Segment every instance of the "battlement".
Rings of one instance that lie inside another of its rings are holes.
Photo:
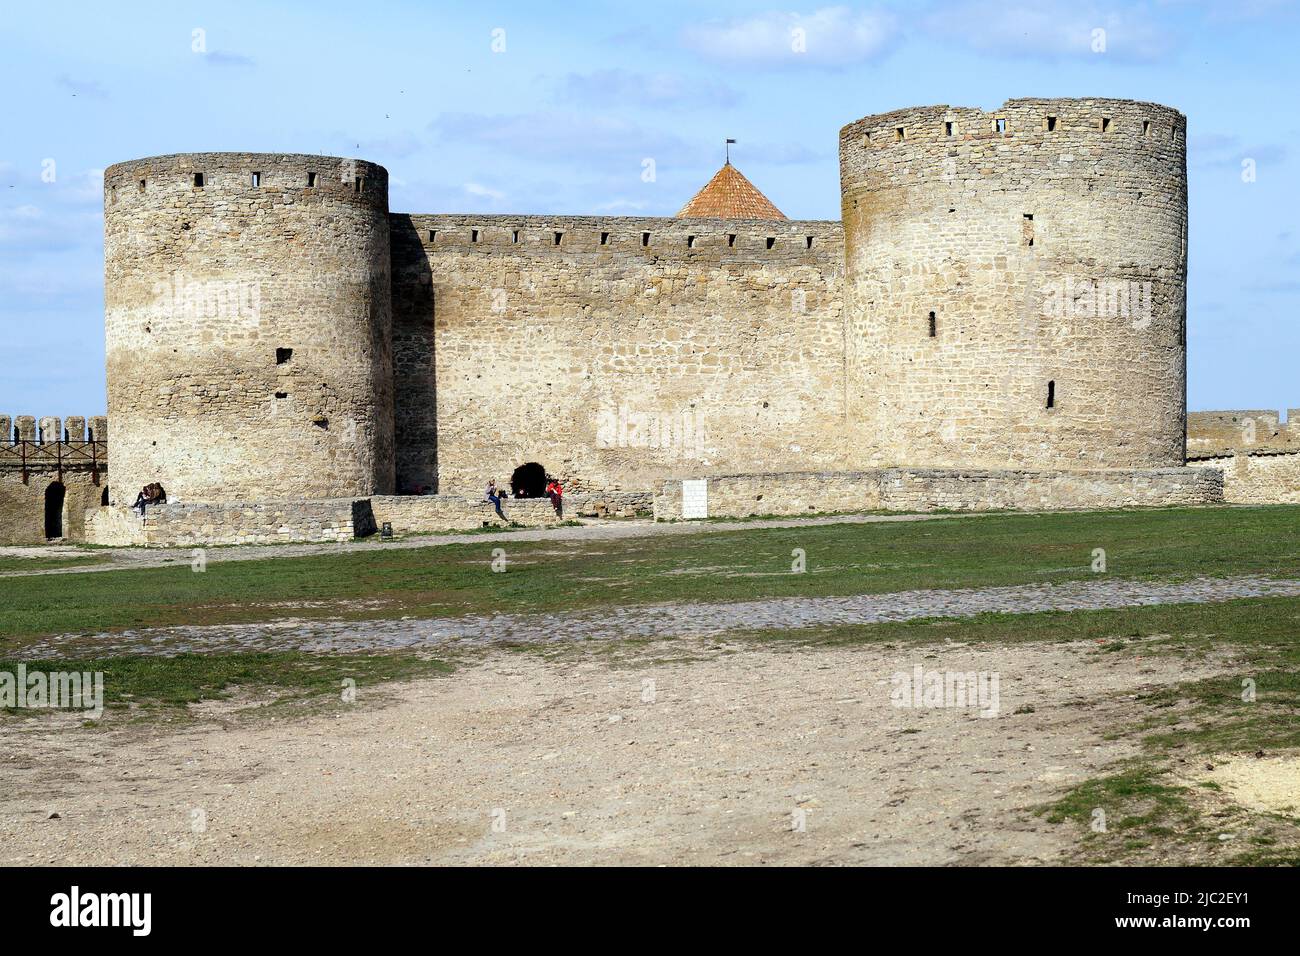
[[[159,204],[210,204],[233,200],[248,202],[266,198],[281,204],[322,202],[367,205],[387,209],[388,173],[384,167],[364,160],[320,155],[223,152],[171,154],[123,162],[108,167],[104,174],[104,201],[106,210],[154,207]]]
[[[50,473],[61,478],[65,472],[90,472],[91,482],[98,485],[100,475],[106,471],[108,458],[107,443],[107,418],[103,416],[82,417],[70,416],[61,421],[58,417],[0,416],[0,471],[8,475],[19,474],[25,484],[31,473]]]
[[[392,214],[390,229],[394,244],[418,242],[429,256],[446,250],[463,253],[540,255],[587,253],[631,256],[646,259],[668,258],[704,262],[836,262],[843,256],[843,231],[839,221],[757,220],[651,217],[526,216],[457,214]]]
[[[1108,166],[1123,173],[1123,163],[1162,167],[1181,163],[1186,149],[1186,116],[1172,108],[1154,103],[1120,99],[1026,98],[1009,100],[996,110],[940,105],[910,108],[864,117],[843,127],[839,136],[844,187],[868,185],[877,174],[909,182],[955,176],[954,163],[976,159],[989,176],[1006,169],[1007,174],[1022,175],[1027,164],[1035,167],[1035,174],[1067,178],[1094,175]]]
[[[1288,409],[1285,423],[1277,410],[1220,410],[1189,412],[1187,418],[1187,444],[1189,457],[1203,458],[1240,451],[1253,454],[1274,451],[1300,451],[1300,409]]]
[[[104,416],[69,416],[63,420],[55,416],[37,417],[23,415],[17,416],[0,415],[0,450],[25,442],[41,445],[64,443],[107,442],[108,434],[108,419]]]

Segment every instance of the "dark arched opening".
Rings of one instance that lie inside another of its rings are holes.
[[[63,537],[63,510],[65,498],[65,487],[60,481],[50,482],[45,491],[45,515],[44,520],[45,536],[50,539]]]
[[[510,481],[511,490],[514,497],[535,498],[544,497],[547,483],[547,473],[545,467],[536,462],[528,462],[516,468],[512,474]]]

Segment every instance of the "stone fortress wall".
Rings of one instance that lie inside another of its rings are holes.
[[[392,217],[396,406],[397,485],[400,491],[422,486],[444,492],[479,492],[491,475],[501,480],[522,462],[538,461],[577,490],[652,488],[664,475],[755,469],[845,468],[857,449],[844,409],[841,230],[837,222],[632,218],[413,215]]]
[[[105,172],[106,330],[115,486],[132,491],[151,479],[165,483],[187,542],[211,525],[237,540],[240,502],[277,503],[254,522],[344,535],[353,502],[368,500],[414,526],[445,519],[477,520],[483,483],[537,461],[575,494],[663,496],[674,481],[709,478],[744,511],[749,496],[771,512],[802,511],[827,474],[833,489],[822,503],[880,495],[881,507],[1057,507],[1213,501],[1214,481],[1185,472],[1186,125],[1177,110],[1135,101],[1018,99],[990,112],[941,105],[859,119],[839,134],[844,223],[818,221],[389,213],[385,169],[359,160],[280,154],[181,154],[118,164]],[[392,494],[418,491],[460,500],[401,508]],[[319,514],[284,509],[296,500],[336,502]]]
[[[1185,116],[1165,106],[1122,100],[1016,99],[993,111],[942,106],[909,109],[863,118],[841,129],[840,148],[846,259],[845,285],[851,417],[865,421],[880,443],[878,463],[889,466],[1092,469],[1182,466],[1185,423],[1185,305],[1187,200]]]
[[[110,440],[118,487],[130,490],[157,479],[178,499],[193,501],[333,497],[391,492],[393,479],[390,267],[386,170],[372,163],[316,156],[216,153],[156,157],[112,166],[105,171],[105,301],[109,415],[116,424]]]
[[[1286,421],[1274,410],[1229,410],[1188,413],[1188,465],[1196,468],[1220,470],[1224,476],[1224,499],[1229,502],[1251,504],[1278,503],[1300,503],[1300,409],[1288,409]]]

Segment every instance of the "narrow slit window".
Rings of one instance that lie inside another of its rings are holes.
[[[1151,124],[1149,120],[1143,120],[1142,134],[1145,139],[1150,137]]]
[[[601,232],[600,237],[600,245],[608,245],[609,234],[608,232]]]
[[[1108,117],[1102,117],[1100,128],[1103,133],[1107,133],[1110,131],[1111,119]]]
[[[193,176],[193,185],[198,188],[204,187],[205,183],[205,177],[203,172],[196,172]]]
[[[261,187],[261,173],[255,170],[251,175],[251,185],[254,187]]]
[[[736,234],[728,234],[728,247],[734,247],[735,243],[737,237]]]
[[[360,176],[354,177],[354,191],[357,193],[362,193],[364,186],[364,177]]]
[[[1057,117],[1049,115],[1046,119],[1046,128],[1048,132],[1052,132],[1056,131],[1057,123]]]
[[[113,186],[110,191],[110,195],[111,203],[116,204],[117,200],[117,186]]]
[[[479,240],[479,229],[471,229],[471,242],[476,244]]]
[[[1034,215],[1028,213],[1023,214],[1022,231],[1025,245],[1030,247],[1034,246],[1035,237],[1034,228]]]
[[[806,248],[810,250],[813,248],[814,238],[813,236],[806,236]]]
[[[1047,385],[1046,408],[1050,409],[1055,407],[1055,384],[1054,380],[1050,380]]]
[[[688,248],[694,248],[696,239],[695,235],[688,235],[687,242]]]
[[[518,245],[520,238],[520,229],[514,229],[512,233],[512,242]]]
[[[561,246],[562,240],[564,234],[560,231],[556,231],[554,234],[554,244],[557,246]]]
[[[935,310],[928,313],[928,336],[932,338],[937,337],[937,318]]]
[[[317,172],[307,172],[307,185],[310,189],[317,185]]]
[[[642,232],[642,246],[645,247],[649,245],[650,239],[650,232]]]
[[[775,244],[775,237],[767,237],[766,242],[766,248],[769,250],[773,249]]]
[[[429,230],[428,235],[428,242],[432,243],[436,240],[437,234],[437,230]]]
[[[946,121],[944,125],[945,131],[945,136],[952,137],[954,130],[954,124],[950,121]]]
[[[142,178],[139,182],[139,189],[142,193],[146,188],[146,180]]]
[[[1005,118],[997,118],[995,121],[995,131],[998,133],[1005,133],[1007,129],[1007,122]]]
[[[901,142],[905,140],[905,127],[898,127],[895,129],[896,141]]]
[[[294,349],[285,347],[278,347],[275,351],[276,364],[280,365],[288,363],[292,357]]]

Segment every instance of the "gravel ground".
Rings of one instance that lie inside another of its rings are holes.
[[[255,624],[159,627],[100,634],[64,634],[26,644],[18,654],[27,659],[143,653],[169,654],[292,649],[346,653],[407,648],[433,649],[506,643],[545,644],[619,640],[716,636],[732,631],[788,630],[826,625],[870,624],[932,617],[961,618],[991,612],[1012,613],[1085,610],[1169,604],[1209,603],[1256,597],[1300,596],[1300,581],[1236,577],[1196,579],[1184,582],[1150,582],[1112,578],[1062,583],[945,590],[925,590],[839,597],[787,598],[721,603],[667,603],[541,614],[495,614],[447,618],[350,621],[287,619]]]
[[[236,704],[207,705],[185,726],[117,723],[106,729],[71,729],[67,719],[49,715],[0,720],[0,862],[7,864],[471,864],[1027,864],[1051,862],[1070,850],[1080,834],[1070,825],[1050,825],[1023,810],[1131,753],[1129,742],[1101,739],[1140,712],[1133,696],[1156,685],[1208,676],[1228,665],[1100,653],[1089,643],[980,648],[957,646],[785,650],[696,644],[690,661],[680,640],[617,666],[581,654],[554,661],[487,648],[451,677],[370,689],[336,714],[289,718],[236,712]],[[973,709],[894,707],[891,674],[925,669],[999,674],[998,716],[983,719]]]

